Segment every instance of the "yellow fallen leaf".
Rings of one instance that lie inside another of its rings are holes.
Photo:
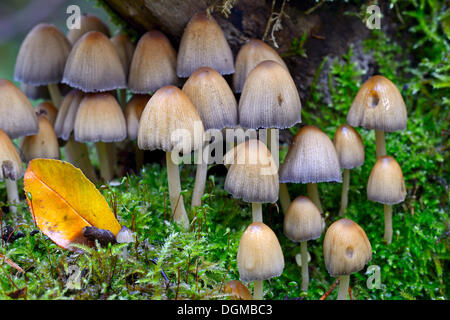
[[[29,164],[24,176],[24,187],[27,200],[35,222],[42,232],[52,239],[55,243],[64,248],[69,249],[71,243],[88,244],[88,240],[83,235],[83,227],[92,226],[102,229],[110,230],[115,236],[120,231],[121,227],[104,198],[91,181],[85,177],[81,170],[69,163],[58,160],[44,159],[34,159]]]

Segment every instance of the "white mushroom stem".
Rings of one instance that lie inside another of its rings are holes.
[[[182,226],[185,230],[189,230],[189,219],[186,212],[184,204],[183,196],[181,194],[181,190],[180,175],[178,165],[172,161],[171,152],[166,152],[166,156],[167,172],[168,179],[169,195],[172,211],[174,221]]]
[[[302,282],[301,289],[306,292],[308,291],[309,281],[308,260],[307,241],[302,241],[301,243],[300,241],[301,251],[301,256],[302,266],[301,264],[302,272]]]
[[[318,187],[316,183],[308,183],[307,186],[307,193],[309,197],[317,207],[319,209],[320,213],[323,213],[323,211],[320,200],[318,191]]]
[[[262,207],[262,203],[252,203],[252,218],[253,222],[263,222]]]
[[[102,178],[107,182],[111,181],[113,177],[113,167],[112,169],[110,158],[109,160],[108,148],[106,143],[100,141],[96,143],[96,147],[100,168],[100,173]]]
[[[279,198],[282,210],[285,215],[286,213],[288,208],[291,203],[291,201],[287,186],[285,183],[281,183],[279,189]]]
[[[375,130],[376,144],[376,157],[377,159],[382,156],[386,155],[385,135],[384,131],[379,130]]]
[[[106,143],[106,145],[108,156],[112,173],[112,175],[111,180],[115,173],[117,173],[117,152],[116,145],[113,141],[113,143]]]
[[[18,192],[17,181],[15,180],[5,179],[5,181],[7,192],[7,197],[8,201],[10,204],[9,209],[11,213],[16,213],[17,211],[17,207],[13,204],[19,203],[19,196]]]
[[[202,150],[201,159],[201,163],[197,164],[197,167],[194,188],[192,198],[191,206],[194,207],[201,206],[201,199],[204,193],[206,183],[207,175],[208,159],[203,159],[203,155],[205,154],[205,151],[207,151],[206,154],[208,154],[208,146],[206,145]]]
[[[384,204],[384,213],[385,227],[384,238],[385,240],[389,245],[392,241],[393,230],[392,223],[392,206],[387,204]]]
[[[256,300],[262,300],[263,298],[263,280],[255,280],[254,283],[254,288],[253,299]]]
[[[58,84],[48,84],[48,88],[50,95],[52,101],[54,105],[58,110],[60,106],[62,101],[62,97],[59,89]]]
[[[95,183],[97,182],[97,177],[93,166],[89,158],[89,152],[87,146],[74,140],[72,135],[64,147],[68,163],[69,162],[80,169],[88,179]]]
[[[340,276],[338,291],[338,295],[337,300],[348,300],[348,292],[350,275],[344,275]]]
[[[348,205],[348,195],[349,187],[350,173],[350,169],[344,169],[343,178],[342,190],[341,199],[341,205],[339,213],[339,216],[342,217],[344,216]]]

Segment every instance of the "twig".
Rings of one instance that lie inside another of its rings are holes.
[[[25,273],[25,271],[18,265],[11,260],[5,257],[4,255],[0,254],[0,259],[3,259],[7,264],[15,269],[21,273]]]
[[[332,292],[335,288],[339,282],[340,279],[338,278],[330,288],[319,300],[325,300]]]
[[[351,287],[349,285],[348,290],[348,292],[351,300],[354,300],[352,293]]]
[[[321,1],[311,8],[306,11],[305,14],[308,15],[315,11],[317,9],[324,4],[326,0],[321,0]]]

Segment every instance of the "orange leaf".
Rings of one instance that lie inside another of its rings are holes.
[[[42,232],[52,239],[55,243],[64,248],[69,249],[72,243],[88,244],[88,240],[83,235],[82,231],[85,226],[92,226],[111,231],[115,236],[120,231],[121,227],[108,205],[105,199],[90,180],[85,177],[81,170],[66,162],[48,159],[34,159],[29,164],[24,176],[24,187],[29,206],[36,224]]]

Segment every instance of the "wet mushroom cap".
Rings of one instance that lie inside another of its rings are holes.
[[[342,182],[342,175],[337,154],[334,145],[328,136],[315,126],[309,125],[304,127],[298,132],[289,148],[288,152],[284,161],[280,168],[280,182],[285,183],[314,183],[335,181],[336,182]]]
[[[264,143],[256,139],[252,139],[238,145],[227,153],[224,158],[224,163],[230,165],[225,182],[225,190],[235,198],[241,199],[244,201],[254,203],[275,203],[278,199],[279,187],[279,183],[277,166],[270,152]]]
[[[299,196],[290,204],[284,218],[284,233],[292,242],[299,242],[313,240],[318,238],[321,236],[323,229],[321,214],[315,204],[308,198],[304,196]]]
[[[75,121],[79,106],[85,94],[79,90],[73,89],[65,96],[62,102],[56,118],[54,126],[57,137],[67,141],[70,137],[74,129]]]
[[[71,49],[71,45],[67,39],[54,25],[41,23],[34,27],[25,38],[21,46],[17,56],[14,74],[15,80],[28,85],[38,86],[59,83],[62,79],[67,58]]]
[[[11,81],[4,79],[0,79],[0,128],[12,139],[29,135],[37,134],[39,129],[37,117],[31,103],[22,91],[14,85]]]
[[[74,44],[85,34],[91,31],[98,31],[104,33],[108,38],[110,35],[109,29],[101,19],[93,15],[88,14],[86,15],[82,15],[80,19],[80,29],[72,29],[67,33],[67,37],[70,43]]]
[[[254,129],[265,128],[289,128],[296,124],[301,122],[301,103],[296,86],[289,72],[281,65],[275,61],[266,60],[257,65],[250,73],[245,82],[239,102],[239,115],[240,125],[244,128],[250,128]]]
[[[203,142],[204,128],[200,117],[196,108],[184,93],[178,88],[174,86],[166,86],[157,90],[148,102],[141,116],[138,133],[138,145],[140,149],[147,150],[154,150],[158,149],[167,152],[172,152],[174,149],[178,151],[188,152],[202,148]]]
[[[372,259],[372,250],[371,245],[363,229],[353,221],[349,219],[340,219],[332,224],[328,229],[325,235],[324,242],[324,257],[326,268],[331,276],[336,276],[347,275],[362,270],[367,263]]]
[[[86,94],[80,104],[76,117],[74,127],[74,136],[76,141],[81,142],[114,142],[123,141],[126,137],[126,121],[122,110],[114,96],[108,93],[96,93],[94,94]]]
[[[128,81],[128,88],[134,93],[141,94],[145,94],[153,92],[164,86],[171,85],[177,85],[179,81],[176,74],[176,62],[177,56],[175,50],[166,36],[161,31],[149,31],[142,36],[138,43],[132,59]]]
[[[222,30],[215,20],[211,15],[209,18],[205,12],[199,12],[193,16],[185,28],[180,44],[177,60],[177,73],[178,77],[185,78],[189,77],[192,73],[200,67],[208,67],[212,68],[223,75],[234,73],[234,64],[232,52]]]
[[[102,92],[117,89],[122,89],[126,87],[126,81],[125,72],[116,49],[107,36],[100,32],[96,31],[91,31],[82,36],[74,45],[67,60],[62,81],[72,87],[85,92]]]
[[[407,121],[407,110],[403,99],[397,87],[388,79],[380,75],[376,75],[369,79],[362,85],[353,101],[347,116],[347,123],[354,127],[360,126],[364,128],[384,131],[389,132],[397,131],[406,129]]]
[[[4,179],[15,180],[19,179],[22,175],[22,162],[18,153],[13,143],[8,136],[4,131],[0,129],[0,181],[3,181]]]
[[[243,45],[239,51],[236,58],[235,67],[235,72],[233,75],[233,86],[236,93],[240,93],[241,92],[248,74],[261,62],[267,60],[271,60],[277,62],[285,68],[288,69],[284,62],[275,49],[274,49],[263,41],[258,39],[251,39]]]
[[[227,127],[232,128],[238,126],[237,102],[231,89],[225,79],[215,70],[207,67],[201,67],[194,72],[185,83],[182,90],[188,97],[196,107],[198,111],[206,130],[212,129],[216,129],[220,130]]]
[[[370,174],[367,186],[367,196],[369,200],[390,205],[403,202],[406,196],[406,189],[403,174],[401,168],[395,159],[390,156],[383,156],[378,158]]]
[[[150,98],[150,95],[137,95],[135,94],[128,102],[125,109],[125,115],[127,123],[127,127],[128,137],[131,141],[137,139],[139,126],[140,116],[141,118],[142,113]]]
[[[132,42],[129,37],[124,34],[119,34],[109,39],[114,46],[119,56],[121,62],[124,68],[125,74],[127,76],[128,76],[131,63],[133,55],[135,49],[135,45]]]
[[[48,102],[43,102],[36,106],[35,111],[37,115],[43,115],[49,120],[52,125],[53,126],[56,120],[58,110],[52,103],[47,101]]]
[[[365,155],[363,140],[356,130],[352,127],[346,124],[339,126],[336,132],[334,138],[334,143],[339,160],[340,166],[345,169],[350,169],[364,165]]]
[[[280,276],[284,268],[284,258],[282,250],[275,234],[268,226],[261,222],[254,222],[247,227],[240,240],[237,257],[238,270],[242,281],[247,282],[258,280],[264,280]]]

